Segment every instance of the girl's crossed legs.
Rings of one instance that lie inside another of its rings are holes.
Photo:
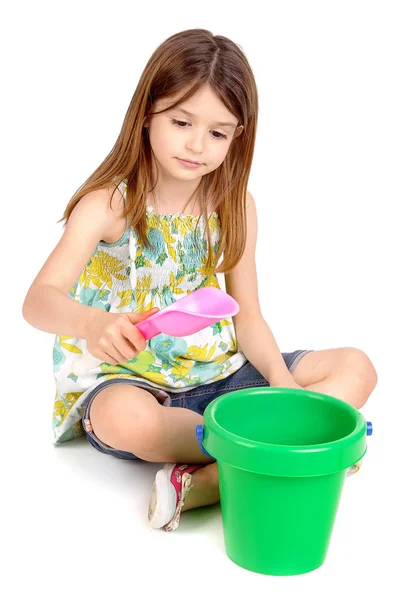
[[[207,405],[221,394],[238,389],[270,385],[249,361],[237,371],[225,379],[184,392],[169,395],[163,391],[133,380],[119,379],[109,380],[96,388],[86,399],[83,423],[89,442],[99,450],[121,458],[132,459],[140,458],[147,461],[195,464],[204,464],[203,468],[199,469],[192,474],[193,487],[181,511],[219,502],[219,494],[217,464],[200,450],[196,437],[196,426],[203,423],[203,413]],[[355,348],[338,348],[329,350],[311,351],[299,350],[295,352],[282,354],[288,369],[301,387],[338,397],[359,409],[364,405],[377,383],[376,371],[366,354]]]

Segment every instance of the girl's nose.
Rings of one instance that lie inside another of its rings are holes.
[[[198,155],[197,162],[201,162],[199,155],[204,151],[205,144],[204,139],[204,134],[197,132],[192,132],[188,138],[186,144],[187,149]]]

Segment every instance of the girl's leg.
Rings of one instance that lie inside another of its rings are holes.
[[[214,461],[200,450],[196,437],[196,425],[203,424],[203,417],[194,411],[184,408],[162,406],[150,392],[137,386],[117,384],[102,389],[93,399],[90,409],[90,419],[93,430],[99,440],[113,448],[132,453],[142,459],[151,462],[169,462],[195,464],[207,464]]]
[[[372,363],[364,352],[356,348],[344,347],[310,352],[301,359],[294,370],[293,376],[297,384],[305,388],[334,396],[345,401],[358,409],[362,408],[377,384],[377,373]]]
[[[203,417],[197,413],[188,409],[161,406],[151,393],[137,387],[119,384],[103,389],[95,398],[91,407],[91,423],[97,436],[109,446],[130,452],[146,460],[156,462],[169,462],[208,465],[192,474],[193,487],[187,497],[183,511],[219,501],[219,493],[217,464],[209,457],[201,452],[196,439],[196,425],[203,424]],[[338,397],[358,408],[363,406],[376,385],[377,377],[374,367],[366,355],[361,351],[354,348],[339,348],[335,349],[309,352],[299,361],[293,373],[296,382],[303,387]]]
[[[196,438],[196,425],[203,424],[203,416],[191,410],[177,407],[162,407],[151,393],[137,386],[117,384],[102,389],[92,401],[90,409],[90,420],[93,431],[99,440],[112,448],[129,452],[142,459],[151,462],[165,462],[195,464],[206,464],[212,460],[211,469],[199,469],[195,474],[194,487],[189,493],[183,510],[219,502],[218,474],[216,463],[201,451]]]

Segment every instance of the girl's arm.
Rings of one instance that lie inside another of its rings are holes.
[[[268,325],[261,315],[254,318],[249,319],[244,324],[240,323],[235,333],[241,350],[254,367],[255,367],[272,386],[285,387],[291,387],[294,382],[294,378],[288,370],[285,363],[276,341]]]
[[[109,192],[103,188],[84,195],[72,212],[62,237],[46,261],[30,287],[24,301],[22,311],[24,319],[33,326],[46,332],[74,337],[85,338],[86,326],[92,319],[101,318],[103,310],[85,306],[66,295],[82,272],[100,240],[112,234],[120,221],[123,213],[123,205],[115,202],[112,209],[109,205]]]
[[[226,290],[239,304],[240,310],[233,318],[236,337],[241,350],[252,364],[272,386],[285,386],[290,387],[294,384],[294,380],[286,365],[273,335],[262,315],[259,300],[255,256],[257,236],[257,217],[255,201],[251,194],[247,191],[247,240],[244,253],[237,266],[229,273],[225,275]]]

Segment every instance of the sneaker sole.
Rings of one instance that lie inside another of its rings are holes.
[[[357,463],[347,469],[346,477],[349,477],[358,473],[361,467],[361,463]]]
[[[176,492],[174,487],[170,480],[170,476],[175,465],[176,464],[167,464],[164,468],[157,472],[155,480],[152,488],[152,492],[148,514],[149,526],[153,528],[160,528],[167,524],[172,518],[176,510],[177,498]]]

